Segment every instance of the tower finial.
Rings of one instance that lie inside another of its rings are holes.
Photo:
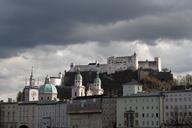
[[[96,77],[99,78],[99,71],[97,71],[97,73]]]
[[[32,86],[36,83],[34,83],[35,81],[33,77],[33,68],[35,67],[32,66],[30,78],[29,81],[30,79],[30,86]]]
[[[31,73],[31,77],[33,77],[33,69],[34,67],[32,65]]]
[[[78,74],[79,72],[80,74],[80,68],[78,66],[76,70]]]
[[[47,75],[45,79],[44,85],[45,84],[49,84],[50,80],[49,82],[49,76]]]

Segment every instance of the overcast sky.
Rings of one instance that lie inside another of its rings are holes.
[[[106,63],[106,58],[113,55],[118,56],[130,55],[136,52],[140,60],[151,59],[157,56],[161,57],[163,67],[171,69],[174,74],[183,74],[192,73],[192,54],[191,50],[192,46],[192,0],[1,0],[0,3],[0,88],[0,99],[6,99],[9,97],[15,97],[17,92],[23,89],[25,77],[29,77],[31,67],[34,66],[34,75],[42,80],[48,73],[51,76],[68,69],[71,62],[78,64],[86,64],[89,62],[94,62],[97,58],[101,63]]]

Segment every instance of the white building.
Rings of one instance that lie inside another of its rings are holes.
[[[99,96],[91,96],[89,97],[78,97],[70,101],[67,106],[67,111],[70,122],[69,128],[112,128],[115,126],[116,114],[116,98],[111,98]]]
[[[148,69],[157,71],[161,72],[162,71],[161,64],[161,59],[159,57],[155,57],[154,60],[155,61],[147,61],[149,60],[144,61],[140,61],[138,62],[139,64],[139,69],[144,69],[142,70]]]
[[[124,89],[123,93],[123,97],[121,97],[117,98],[117,114],[116,118],[117,124],[116,123],[117,128],[131,128],[135,127],[140,128],[156,128],[160,127],[163,123],[164,118],[163,115],[163,95],[160,93],[143,93],[141,89],[142,89],[140,85],[137,85],[132,83],[131,83],[129,88],[128,86],[130,85],[124,85],[123,88]]]
[[[61,72],[57,75],[59,76],[54,77],[50,77],[50,84],[52,84],[56,86],[60,86],[62,83],[62,79],[63,81],[64,74],[61,73]]]
[[[94,63],[90,63],[87,65],[76,65],[73,63],[71,64],[69,72],[75,72],[77,68],[81,68],[80,69],[81,72],[88,71],[93,71],[97,72],[97,71],[101,73],[108,72],[106,73],[110,74],[114,73],[118,71],[130,70],[145,69],[149,69],[161,72],[161,61],[159,57],[155,57],[154,60],[155,61],[147,61],[149,60],[143,61],[138,61],[138,58],[135,52],[134,54],[130,56],[126,56],[116,57],[112,56],[107,58],[107,63],[105,64],[99,64],[98,62]]]
[[[18,110],[18,104],[15,102],[0,102],[0,128],[17,128]]]
[[[99,74],[97,71],[97,75],[95,79],[93,84],[90,84],[90,85],[87,91],[87,96],[97,95],[101,95],[105,92],[104,91],[101,87],[101,79],[99,78]]]
[[[75,76],[74,85],[72,87],[72,98],[78,97],[85,96],[85,87],[86,86],[82,85],[83,80],[81,74],[80,75],[80,71],[78,68],[77,73]]]
[[[123,85],[123,96],[126,96],[136,94],[143,91],[142,89],[142,85],[141,85],[136,82],[129,82],[131,83],[127,83]]]
[[[29,85],[26,85],[24,89],[23,88],[24,97],[24,101],[28,102],[29,101],[38,101],[39,99],[38,85],[37,87],[35,84],[35,79],[33,77],[33,72],[32,70],[29,80]]]
[[[39,89],[39,101],[50,101],[55,100],[55,101],[59,99],[57,99],[57,95],[58,93],[56,88],[55,85],[51,84],[50,85],[50,81],[48,77],[47,78],[46,76],[44,85],[41,85]]]
[[[164,93],[165,97],[164,104],[164,109],[165,125],[172,125],[172,126],[176,124],[181,125],[191,125],[192,123],[192,90],[177,90],[179,91],[174,91],[166,92]]]
[[[29,102],[22,102],[18,103],[18,122],[17,127],[20,128],[38,128],[38,112],[37,101],[31,101]]]
[[[67,102],[60,101],[58,102],[54,101],[51,101],[47,102],[39,102],[38,105],[38,128],[49,128],[47,127],[54,128],[68,128],[68,118],[66,110]]]

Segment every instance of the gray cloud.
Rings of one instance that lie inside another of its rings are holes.
[[[104,42],[128,40],[148,40],[149,44],[154,44],[153,41],[159,38],[182,39],[182,38],[191,39],[192,27],[191,18],[192,12],[191,8],[192,4],[191,0],[170,0],[168,1],[164,0],[160,2],[159,0],[144,0],[140,1],[130,0],[129,1],[125,0],[79,0],[81,1],[59,0],[55,1],[51,0],[34,0],[30,1],[14,0],[2,0],[0,3],[0,46],[1,44],[0,53],[0,57],[7,57],[16,55],[24,49],[34,47],[40,45],[52,44],[57,45],[68,45],[81,42],[82,43],[89,41],[93,41]]]

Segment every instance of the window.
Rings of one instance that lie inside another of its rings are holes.
[[[135,117],[137,118],[138,117],[138,113],[135,113]]]
[[[146,114],[142,113],[142,117],[145,117],[145,115]]]
[[[77,96],[76,92],[75,91],[75,96]]]
[[[145,122],[143,121],[142,123],[144,127],[145,123]]]
[[[173,116],[173,112],[171,112],[170,115]]]
[[[185,105],[185,109],[187,109],[187,105]]]
[[[180,114],[181,117],[183,115],[181,111]]]
[[[159,123],[160,122],[156,121],[156,125],[159,125]]]
[[[140,125],[139,124],[138,120],[136,120],[135,123],[136,126]]]
[[[149,126],[149,121],[147,121],[147,126]]]
[[[154,117],[154,113],[153,114],[152,112],[151,117]]]
[[[157,112],[156,115],[157,118],[159,116]]]

